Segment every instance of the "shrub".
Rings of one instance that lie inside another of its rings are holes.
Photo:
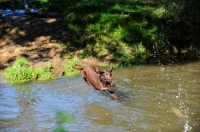
[[[77,65],[79,65],[79,62],[78,57],[77,59],[76,57],[72,59],[68,61],[68,62],[64,67],[64,71],[66,76],[74,76],[80,73],[79,72],[79,71],[74,69],[73,67],[72,69],[72,66]]]
[[[47,66],[44,66],[34,69],[37,77],[37,79],[42,81],[45,80],[49,80],[54,78],[54,75],[51,70],[53,68],[52,64],[49,63]]]
[[[32,80],[32,79],[35,74],[33,68],[28,66],[28,61],[24,58],[17,58],[14,62],[12,66],[7,67],[5,70],[5,76],[10,82],[11,83],[21,83],[26,82]]]
[[[28,60],[24,58],[17,58],[14,62],[12,66],[7,67],[5,70],[5,76],[8,80],[9,82],[13,84],[17,83],[21,83],[33,80],[33,79],[42,80],[46,80],[53,79],[54,77],[54,75],[52,71],[51,70],[53,69],[53,65],[49,63],[48,65],[39,67],[34,69],[30,66]]]

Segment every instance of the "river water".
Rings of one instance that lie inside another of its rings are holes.
[[[114,69],[113,73],[114,83],[116,86],[115,91],[118,96],[123,99],[121,102],[117,102],[106,92],[94,90],[91,86],[87,86],[80,76],[70,78],[66,77],[44,82],[32,82],[14,85],[7,84],[2,71],[0,73],[0,132],[26,132],[30,131],[45,132],[53,131],[56,126],[56,110],[65,111],[75,119],[74,123],[64,124],[64,127],[71,132],[102,132],[116,132],[131,131],[141,132],[145,131],[158,132],[196,132],[200,131],[200,62],[195,62],[178,65],[164,66],[135,66],[123,69]]]

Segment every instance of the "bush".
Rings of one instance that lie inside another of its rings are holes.
[[[35,79],[41,81],[53,79],[55,78],[55,74],[54,74],[53,70],[55,66],[56,65],[52,65],[54,64],[49,63],[46,65],[41,66],[36,68],[32,68],[29,64],[28,60],[24,58],[17,58],[14,62],[12,66],[7,67],[5,70],[5,74],[4,74],[6,78],[9,82],[13,84],[27,82]],[[79,72],[79,71],[72,68],[72,66],[77,65],[79,65],[79,61],[78,58],[75,57],[68,61],[68,63],[64,66],[64,70],[65,76],[74,76],[80,73]]]
[[[54,75],[52,71],[50,70],[54,67],[50,64],[46,65],[48,66],[43,66],[36,68],[35,69],[30,66],[28,60],[24,58],[17,58],[14,62],[12,66],[10,66],[5,69],[5,76],[8,80],[9,82],[13,84],[16,83],[21,83],[33,80],[35,79],[40,80],[46,80],[53,79],[54,77]]]
[[[54,75],[51,70],[53,69],[53,67],[50,63],[46,66],[42,66],[38,68],[36,68],[34,69],[37,77],[37,79],[42,81],[45,80],[49,80],[54,78]]]
[[[28,61],[24,58],[17,58],[14,62],[12,66],[7,67],[5,70],[5,77],[12,83],[21,83],[26,82],[32,80],[35,75],[35,73],[33,69],[33,68],[28,66]]]
[[[72,66],[77,65],[79,65],[79,62],[78,57],[77,59],[76,57],[72,59],[68,61],[68,62],[64,67],[64,71],[66,76],[75,76],[79,74],[79,71],[73,68],[72,67]]]

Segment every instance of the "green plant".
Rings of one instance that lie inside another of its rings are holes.
[[[65,75],[68,76],[75,76],[80,73],[79,72],[79,71],[74,69],[73,67],[72,69],[72,66],[77,65],[79,65],[79,62],[78,57],[77,59],[76,57],[72,59],[68,61],[68,62],[64,67]]]
[[[5,76],[8,80],[9,82],[14,84],[15,83],[21,83],[33,80],[35,79],[40,80],[49,80],[54,78],[54,74],[53,74],[52,70],[54,67],[54,65],[50,63],[47,64],[47,65],[36,68],[32,68],[29,64],[28,60],[24,58],[17,58],[14,62],[12,66],[7,67],[5,70]]]
[[[199,15],[199,3],[194,0],[151,0],[108,0],[72,0],[74,1],[64,0],[58,2],[55,0],[39,0],[43,9],[54,11],[61,11],[65,14],[64,21],[68,34],[69,41],[68,39],[66,46],[68,48],[64,58],[70,59],[75,54],[80,58],[93,56],[101,59],[102,60],[108,60],[108,56],[112,56],[111,61],[119,62],[125,66],[135,64],[135,62],[141,62],[155,53],[157,56],[162,55],[162,56],[179,55],[182,49],[186,50],[187,54],[192,56],[199,55],[200,42],[199,39],[199,27],[200,19],[197,19]],[[141,49],[137,44],[142,44],[143,48]],[[33,5],[37,1],[32,1]],[[63,47],[62,43],[60,43],[60,47]],[[73,48],[70,51],[68,47]],[[76,50],[81,52],[77,54]],[[90,48],[86,47],[90,44]],[[194,51],[188,51],[192,49]]]
[[[63,55],[64,60],[65,59],[67,59],[71,58],[72,55],[73,57],[73,52],[68,51],[68,52]]]
[[[37,80],[44,81],[45,80],[49,80],[54,78],[54,75],[51,70],[53,69],[53,65],[49,63],[48,65],[39,67],[39,68],[34,69],[37,77]]]
[[[73,123],[74,122],[74,118],[67,113],[67,112],[62,111],[58,111],[57,110],[56,115],[58,121],[56,123],[57,125],[55,129],[54,128],[54,132],[66,132],[68,131],[64,128],[63,124],[66,123]]]
[[[91,52],[86,50],[80,50],[79,54],[81,57],[82,58],[88,57],[92,56]]]
[[[7,67],[5,70],[5,76],[10,82],[11,83],[21,83],[26,82],[32,80],[35,74],[33,68],[28,66],[28,61],[24,58],[17,58],[14,62],[12,66]]]
[[[63,48],[65,45],[65,44],[61,42],[59,43],[58,44],[59,48]]]

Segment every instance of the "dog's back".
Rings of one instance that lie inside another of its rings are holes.
[[[81,70],[81,75],[83,79],[84,79],[86,83],[90,85],[91,84],[96,90],[97,88],[97,86],[96,85],[100,83],[99,80],[100,75],[98,71],[98,69],[93,66],[73,66],[74,69]]]

